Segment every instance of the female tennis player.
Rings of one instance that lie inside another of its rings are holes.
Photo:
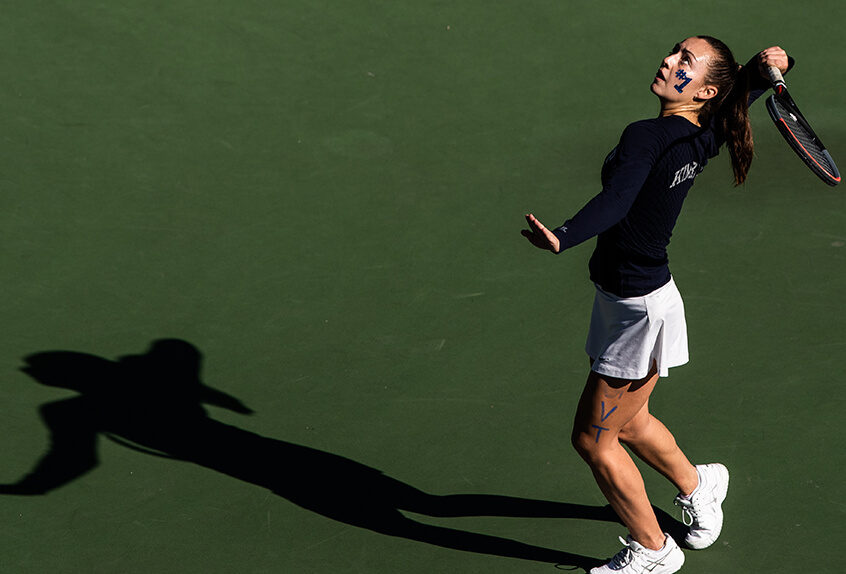
[[[776,66],[785,74],[793,62],[780,47],[770,47],[756,55],[746,66],[740,66],[725,43],[706,35],[682,40],[662,61],[650,88],[660,101],[660,117],[634,122],[626,127],[617,146],[607,155],[602,170],[602,191],[562,226],[550,230],[531,214],[526,216],[530,229],[521,231],[535,247],[558,253],[598,235],[589,267],[596,291],[586,348],[592,367],[576,411],[572,439],[573,445],[592,470],[599,487],[630,533],[623,549],[606,564],[590,571],[594,574],[668,574],[680,570],[685,557],[677,543],[661,529],[645,490],[643,479],[623,445],[671,481],[680,492],[676,499],[689,530],[684,541],[692,549],[707,548],[719,537],[723,520],[721,505],[727,494],[729,473],[723,464],[692,465],[666,427],[649,412],[648,403],[659,377],[667,377],[668,369],[688,362],[687,334],[682,300],[670,273],[666,248],[684,200],[698,175],[724,144],[728,148],[736,186],[745,180],[754,153],[747,106],[769,87],[764,66]]]

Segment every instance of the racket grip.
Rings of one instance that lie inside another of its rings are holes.
[[[772,84],[774,87],[778,85],[786,86],[782,74],[778,68],[774,66],[768,66],[767,71]]]

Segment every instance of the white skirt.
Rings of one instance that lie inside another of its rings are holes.
[[[586,347],[587,354],[594,360],[592,367],[594,372],[611,377],[637,381],[646,377],[654,361],[657,365],[659,376],[667,377],[669,368],[685,364],[689,361],[686,325],[682,298],[672,278],[667,284],[644,296],[627,298],[622,298],[597,288]]]

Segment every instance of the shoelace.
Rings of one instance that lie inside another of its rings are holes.
[[[628,542],[621,537],[617,537],[624,546],[624,548],[617,553],[611,560],[609,563],[609,567],[614,570],[620,570],[631,562],[633,558],[634,552]]]
[[[609,563],[609,567],[613,570],[620,570],[634,563],[635,568],[642,567],[649,565],[652,561],[640,551],[634,549],[628,541],[621,537],[617,537],[625,547],[613,557]]]
[[[688,499],[679,496],[674,500],[674,504],[681,507],[682,515],[682,520],[685,525],[689,527],[693,525],[698,513],[692,501]]]

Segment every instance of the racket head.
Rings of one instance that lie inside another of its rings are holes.
[[[781,134],[790,146],[811,170],[815,174],[824,182],[832,186],[836,185],[840,182],[841,177],[836,165],[828,151],[800,112],[787,91],[782,84],[775,94],[771,95],[766,102],[767,110]]]

